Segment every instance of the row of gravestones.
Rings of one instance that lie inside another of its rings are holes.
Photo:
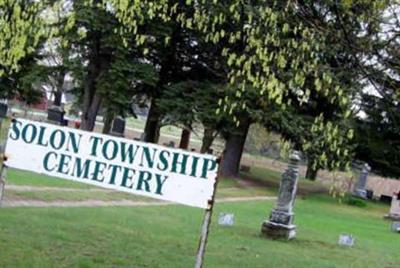
[[[61,108],[57,106],[53,106],[47,110],[48,114],[47,115],[47,121],[50,123],[63,126],[68,126],[68,120],[64,118],[66,112]],[[126,122],[124,118],[120,117],[117,117],[113,120],[110,134],[114,136],[124,137],[125,130],[126,126]],[[7,115],[8,108],[7,104],[0,102],[0,118],[5,118]],[[163,144],[163,145],[168,147],[175,148],[176,146],[174,141],[169,141],[171,142]],[[140,138],[135,138],[135,140],[143,140],[143,133]],[[207,153],[211,154],[214,152],[210,149]],[[193,147],[190,151],[196,151]]]
[[[262,232],[266,237],[291,239],[296,236],[296,227],[294,224],[294,214],[293,207],[296,196],[297,184],[299,176],[299,170],[298,166],[300,159],[299,153],[295,152],[290,157],[289,165],[282,176],[276,206],[270,214],[269,220],[265,221],[262,225]],[[366,189],[368,173],[371,170],[368,164],[357,164],[355,167],[359,176],[358,180],[354,188],[353,196],[364,199],[368,198]],[[393,196],[389,215],[386,217],[392,220],[392,230],[400,233],[400,191]],[[351,246],[354,240],[351,235],[340,235],[339,244],[343,243],[345,245],[347,244]]]
[[[48,115],[47,120],[51,123],[64,126],[68,125],[68,119],[67,121],[64,117],[65,113],[60,107],[54,106],[48,109]],[[126,120],[121,117],[116,117],[113,121],[111,130],[110,134],[116,136],[123,137],[124,135],[126,123],[125,121]]]

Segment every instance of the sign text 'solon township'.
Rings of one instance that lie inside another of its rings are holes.
[[[36,122],[21,119],[13,120],[9,133],[6,152],[9,157],[7,164],[12,167],[38,172],[100,186],[186,204],[205,208],[208,201],[211,197],[217,169],[217,163],[214,156],[199,154],[126,139],[88,132]]]

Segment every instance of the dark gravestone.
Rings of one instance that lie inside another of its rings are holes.
[[[372,200],[373,198],[373,191],[371,190],[366,190],[366,195],[367,199]]]
[[[125,119],[124,119],[121,117],[116,117],[113,122],[111,133],[112,135],[122,137],[124,136],[125,129],[126,123]]]
[[[174,141],[170,141],[167,145],[167,147],[174,148],[175,148],[175,142]]]
[[[48,115],[47,120],[51,123],[60,125],[64,125],[65,123],[64,116],[65,112],[59,107],[55,106],[48,109]]]
[[[390,196],[385,195],[381,195],[379,199],[379,201],[387,204],[391,204],[392,200],[392,197]]]
[[[8,106],[8,105],[4,103],[0,103],[0,118],[5,118],[7,116]]]

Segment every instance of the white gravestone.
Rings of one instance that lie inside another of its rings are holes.
[[[234,224],[234,214],[228,213],[220,213],[219,216],[218,223],[219,225],[228,226],[233,226]]]
[[[344,246],[352,247],[354,244],[354,239],[352,235],[345,234],[341,234],[339,237],[339,242],[338,240],[339,245]]]
[[[392,231],[400,233],[400,222],[398,221],[396,221],[392,223]]]
[[[392,199],[390,211],[388,217],[394,219],[399,219],[400,221],[400,200],[398,198],[398,194],[394,195]]]

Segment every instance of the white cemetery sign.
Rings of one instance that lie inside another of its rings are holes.
[[[218,164],[215,156],[201,154],[115,137],[37,122],[21,119],[14,119],[9,131],[6,148],[7,166],[80,182],[139,195],[170,201],[201,208],[207,208],[212,197],[217,174]]]

